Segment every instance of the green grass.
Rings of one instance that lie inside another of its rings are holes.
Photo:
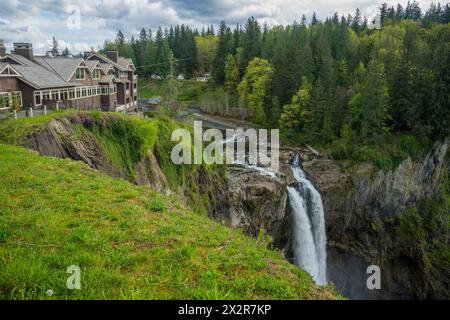
[[[177,198],[163,196],[146,187],[138,187],[120,179],[114,179],[92,169],[80,162],[43,157],[19,147],[0,144],[0,298],[5,299],[250,299],[301,299],[336,298],[335,294],[328,288],[318,288],[306,273],[285,261],[279,252],[267,249],[266,243],[247,237],[238,230],[232,230],[206,217],[183,208]],[[81,269],[81,290],[66,289],[66,268],[71,265],[78,265]],[[51,296],[46,295],[48,289],[55,293]]]
[[[138,83],[138,89],[140,97],[140,98],[144,99],[148,99],[153,97],[154,96],[159,96],[163,97],[167,95],[168,91],[168,82],[165,80],[155,80],[151,81],[146,79],[141,78],[139,82]]]
[[[25,118],[21,118],[17,120],[13,119],[1,120],[0,123],[0,141],[11,144],[20,144],[25,136],[41,128],[45,127],[45,125],[53,119],[62,117],[66,117],[77,113],[77,110],[60,110],[53,112],[49,113],[46,115],[42,115],[34,117]],[[91,112],[91,114],[96,114],[96,112]]]
[[[378,138],[370,144],[359,144],[351,139],[339,139],[328,145],[322,147],[334,160],[350,160],[354,164],[364,162],[370,162],[380,169],[389,170],[395,169],[403,161],[409,157],[416,160],[430,149],[430,143],[426,141],[422,141],[412,135],[406,134],[389,134]]]
[[[159,164],[171,190],[187,194],[189,204],[198,211],[206,214],[209,199],[199,189],[195,180],[198,171],[203,168],[211,176],[215,174],[208,165],[174,165],[171,159],[171,151],[176,142],[171,142],[171,135],[174,130],[182,127],[193,131],[182,123],[174,121],[162,114],[149,119],[144,119],[117,113],[104,113],[69,110],[53,113],[48,115],[1,122],[0,143],[23,145],[26,137],[34,132],[45,128],[46,124],[54,119],[64,119],[69,121],[74,132],[73,136],[62,138],[66,139],[77,140],[84,144],[95,143],[103,150],[99,150],[106,156],[107,161],[125,175],[130,181],[134,181],[136,174],[136,166],[145,156],[149,152],[154,152]]]
[[[178,95],[177,100],[182,103],[198,103],[202,95],[208,87],[208,84],[201,82],[195,82],[191,80],[186,80],[184,81],[177,81],[178,91]],[[145,99],[151,98],[155,96],[159,96],[167,100],[169,93],[169,87],[168,80],[153,80],[141,79],[138,84],[138,87],[140,98]]]

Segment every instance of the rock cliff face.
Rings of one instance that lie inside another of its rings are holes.
[[[408,159],[403,162],[393,171],[376,170],[370,165],[359,165],[350,172],[345,171],[335,162],[324,159],[314,159],[304,163],[304,167],[322,193],[325,207],[328,243],[328,267],[329,279],[335,283],[337,289],[342,291],[346,296],[353,298],[378,299],[442,298],[449,295],[448,283],[433,284],[433,275],[428,274],[423,254],[414,242],[404,247],[400,246],[397,231],[399,216],[406,215],[409,208],[419,208],[419,215],[423,214],[420,208],[422,201],[434,196],[442,190],[441,184],[448,174],[448,164],[446,157],[449,145],[448,141],[443,142],[435,144],[430,153],[421,160],[415,161]],[[369,276],[366,272],[368,266],[374,264],[381,267],[381,290],[367,290],[366,281]],[[448,287],[442,290],[438,294],[436,288]]]
[[[262,230],[267,234],[274,238],[279,237],[283,226],[283,222],[286,216],[285,211],[287,198],[286,187],[287,186],[285,177],[273,177],[261,175],[258,171],[254,171],[240,167],[229,167],[227,170],[227,197],[229,205],[229,209],[225,218],[231,227],[241,227],[248,234],[255,236]]]

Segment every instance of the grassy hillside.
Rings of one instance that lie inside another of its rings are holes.
[[[40,156],[20,147],[0,144],[0,297],[4,299],[135,299],[139,298],[148,299],[215,299],[219,298],[236,299],[307,299],[336,297],[330,290],[317,288],[306,273],[286,262],[277,251],[267,250],[266,243],[244,236],[240,231],[230,229],[206,217],[181,207],[176,198],[163,197],[147,187],[137,187],[125,181],[111,178],[91,169],[83,163]],[[81,269],[81,290],[66,289],[66,268],[71,265],[78,265]],[[47,290],[53,290],[53,296],[46,295]]]
[[[63,121],[68,130],[73,133],[68,136],[59,133],[60,139],[66,142],[70,141],[77,145],[84,145],[86,149],[93,145],[104,157],[105,161],[115,168],[131,181],[135,181],[136,175],[136,167],[146,156],[150,151],[157,159],[157,164],[160,168],[171,190],[185,195],[190,205],[198,211],[206,212],[209,206],[208,199],[202,190],[209,187],[204,184],[200,187],[195,182],[200,169],[205,171],[211,180],[219,180],[223,180],[224,168],[205,164],[201,165],[174,165],[171,159],[171,151],[176,142],[171,142],[171,135],[174,130],[181,127],[192,130],[184,124],[174,121],[163,115],[146,119],[115,113],[93,112],[70,110],[65,110],[31,118],[12,119],[0,122],[0,143],[24,146],[32,135],[39,131],[48,129],[49,123],[53,120]],[[215,181],[212,183],[220,183],[220,181]]]

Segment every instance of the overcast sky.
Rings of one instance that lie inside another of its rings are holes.
[[[36,52],[43,53],[47,50],[52,36],[57,37],[61,50],[67,46],[74,54],[88,49],[92,46],[96,49],[103,44],[105,39],[113,39],[120,28],[127,38],[138,34],[142,27],[156,29],[159,25],[166,26],[184,23],[197,28],[211,24],[217,25],[222,19],[229,24],[244,23],[248,17],[253,16],[262,22],[266,22],[270,25],[291,23],[295,20],[300,20],[302,14],[306,15],[309,21],[314,10],[319,19],[330,16],[335,12],[346,15],[354,12],[357,7],[367,16],[371,16],[376,8],[382,3],[395,4],[399,2],[406,6],[407,1],[348,0],[192,0],[56,0],[0,0],[0,39],[4,40],[9,51],[13,42],[32,42]],[[419,0],[422,9],[430,7],[431,0]],[[80,20],[77,19],[76,11],[80,11]]]

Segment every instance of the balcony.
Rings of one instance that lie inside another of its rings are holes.
[[[22,98],[21,91],[12,91],[8,92],[0,92],[0,110],[6,110],[11,108],[15,108],[21,106],[22,106]]]

